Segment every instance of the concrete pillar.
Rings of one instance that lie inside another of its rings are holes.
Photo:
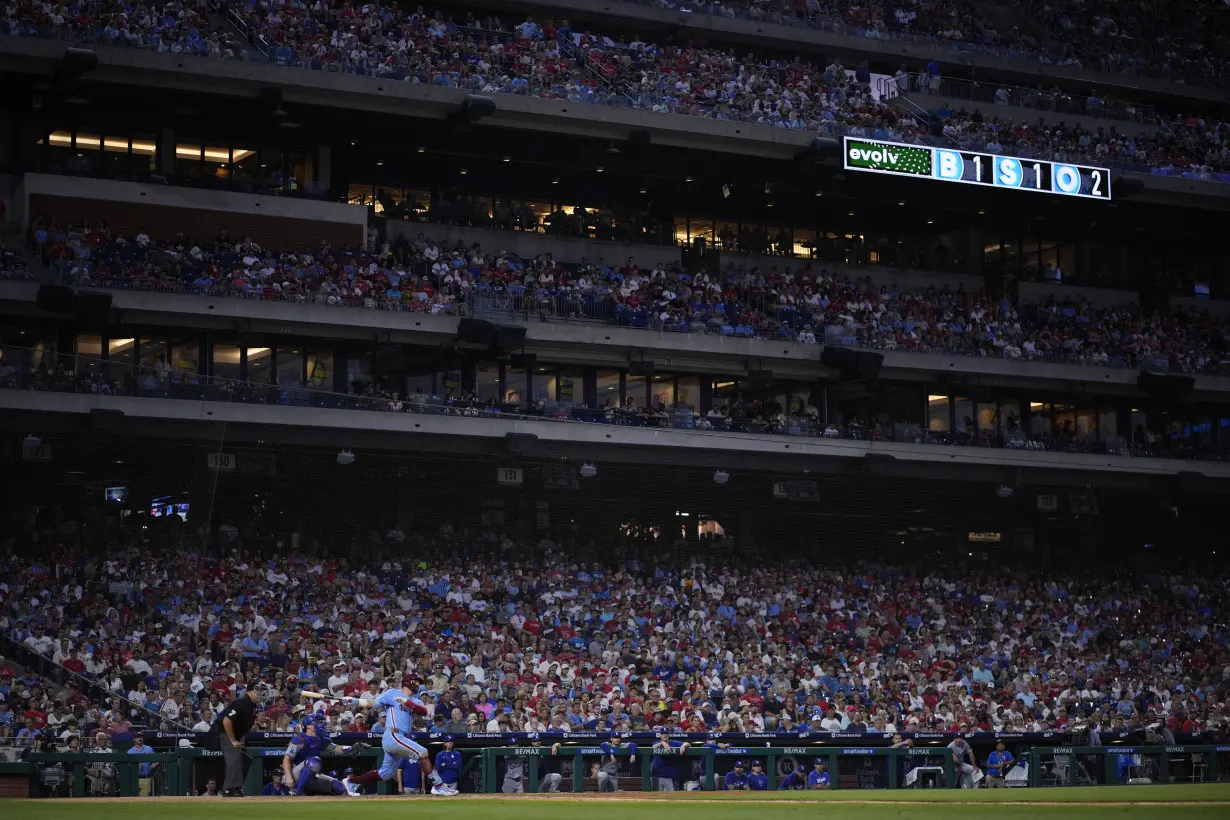
[[[591,408],[597,408],[599,404],[599,398],[597,388],[597,368],[592,366],[588,366],[584,368],[583,377],[583,388],[582,393],[584,406]],[[574,402],[576,388],[574,384]]]
[[[13,114],[6,112],[0,112],[0,167],[8,167],[14,165],[17,158],[17,149],[20,144],[21,124]]]
[[[699,412],[703,414],[709,412],[713,407],[713,376],[709,374],[702,374],[700,377],[700,389],[699,402],[697,406]]]
[[[966,272],[972,275],[983,275],[983,266],[985,235],[981,226],[973,226],[966,231]]]
[[[326,145],[322,145],[317,147],[315,158],[315,165],[311,179],[312,182],[319,183],[319,187],[323,189],[332,189],[331,162],[331,146]]]
[[[166,175],[171,175],[175,174],[176,146],[175,135],[173,129],[162,129],[159,136],[158,145],[158,156],[157,165],[159,173]]]

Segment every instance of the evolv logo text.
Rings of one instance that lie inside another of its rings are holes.
[[[896,165],[900,158],[899,154],[887,148],[883,149],[876,149],[858,148],[850,148],[849,155],[853,161],[886,162]]]

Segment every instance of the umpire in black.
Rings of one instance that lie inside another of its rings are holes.
[[[221,795],[228,797],[240,797],[244,795],[243,786],[250,761],[245,751],[245,738],[254,723],[257,705],[263,700],[263,693],[255,688],[249,688],[222,711],[211,726],[208,734],[209,748],[221,751],[225,764],[225,774]]]

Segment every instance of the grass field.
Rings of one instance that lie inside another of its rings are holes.
[[[330,820],[578,820],[725,820],[729,819],[786,820],[821,817],[859,820],[976,818],[986,820],[1041,818],[1059,820],[1111,817],[1134,820],[1230,820],[1230,784],[1207,785],[1111,787],[960,791],[948,790],[843,791],[823,793],[796,792],[759,794],[681,793],[660,796],[628,793],[617,796],[582,795],[482,796],[447,798],[246,798],[242,800],[191,798],[39,800],[0,801],[0,816],[23,820]]]

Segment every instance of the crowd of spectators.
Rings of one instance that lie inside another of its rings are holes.
[[[1023,306],[1006,297],[933,287],[913,292],[823,267],[729,268],[717,275],[686,273],[678,264],[590,261],[563,264],[546,253],[530,260],[464,243],[438,245],[421,234],[411,242],[402,238],[372,250],[322,246],[307,252],[274,251],[224,233],[207,242],[181,236],[161,243],[142,233],[132,237],[113,236],[105,224],[64,226],[40,216],[32,224],[32,238],[40,254],[72,284],[145,289],[449,314],[482,314],[513,307],[532,315],[602,319],[634,327],[752,336],[893,350],[939,352],[1112,366],[1144,366],[1193,373],[1222,372],[1226,326],[1207,313],[1154,314],[1131,305],[1103,309],[1078,299],[1053,297],[1044,304]]]
[[[204,731],[221,706],[260,680],[275,686],[280,697],[259,719],[255,730],[284,731],[297,725],[302,687],[369,698],[411,674],[431,710],[425,724],[445,732],[666,728],[690,731],[938,732],[1162,730],[1218,736],[1230,727],[1230,659],[1224,622],[1230,578],[1207,576],[1043,578],[1029,572],[930,571],[867,564],[838,571],[792,561],[762,565],[734,559],[712,562],[722,544],[642,550],[615,545],[603,564],[577,563],[574,551],[548,540],[522,545],[495,533],[459,533],[448,544],[395,528],[376,540],[388,549],[367,563],[294,555],[267,557],[118,551],[101,558],[62,548],[43,549],[36,559],[0,559],[0,628],[14,651],[56,679],[18,675],[0,659],[0,741],[63,745],[126,734],[136,728]],[[378,715],[337,704],[328,715],[334,731],[379,731]],[[465,562],[440,554],[463,543]]]
[[[984,119],[979,113],[921,121],[879,97],[865,65],[848,70],[837,58],[825,66],[795,59],[767,59],[726,49],[625,40],[573,29],[567,20],[506,22],[497,17],[478,18],[471,13],[460,19],[418,9],[326,3],[309,5],[252,3],[239,12],[252,36],[280,64],[460,88],[475,92],[522,94],[750,122],[776,127],[923,142],[954,139],[969,147],[986,145],[1024,156],[1091,162],[1125,162],[1129,167],[1201,176],[1230,169],[1230,136],[1222,125],[1190,116],[1167,121],[1156,135],[1126,134],[1108,130]],[[239,53],[220,32],[208,32],[207,21],[189,5],[173,3],[162,8],[82,0],[65,6],[10,4],[0,30],[15,34],[67,36],[226,59]],[[940,67],[932,61],[923,72],[938,77]],[[1210,57],[1199,61],[1206,69],[1221,63]],[[937,100],[927,108],[948,108]]]
[[[724,0],[694,3],[683,0],[631,0],[639,3],[694,13],[827,29],[874,39],[900,39],[947,44],[956,49],[985,52],[1042,63],[1159,78],[1178,83],[1222,87],[1230,73],[1230,56],[1225,48],[1228,20],[1224,6],[1192,0],[1162,5],[1138,0],[1127,5],[1097,0],[1066,2],[1059,0],[1015,0],[1007,4],[1018,15],[1023,25],[999,26],[976,3],[965,0],[930,3],[907,0],[851,5],[812,0]]]

